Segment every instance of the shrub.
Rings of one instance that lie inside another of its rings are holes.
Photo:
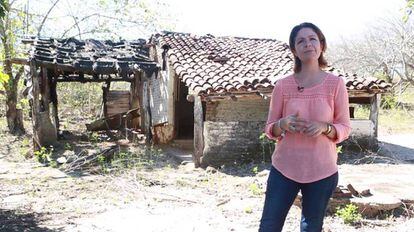
[[[336,216],[340,217],[344,222],[346,224],[354,225],[362,220],[362,215],[359,213],[358,208],[356,205],[352,204],[349,204],[342,208],[337,207]]]

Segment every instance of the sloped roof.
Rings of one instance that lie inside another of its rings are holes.
[[[63,39],[41,39],[37,38],[30,41],[24,41],[32,44],[32,48],[29,57],[34,59],[37,65],[55,69],[58,74],[67,79],[72,74],[86,74],[101,79],[109,78],[109,74],[116,74],[110,78],[122,78],[127,79],[132,75],[134,71],[143,70],[150,74],[157,69],[157,64],[149,59],[149,49],[146,41],[142,39],[134,41],[124,41],[114,42],[109,40],[103,41],[88,39],[90,40],[78,40],[73,38]]]
[[[182,33],[176,33],[168,32],[163,34],[158,34],[152,37],[152,41],[161,47],[168,50],[167,55],[170,63],[180,79],[193,91],[200,94],[212,94],[230,92],[257,92],[264,89],[271,89],[274,85],[276,81],[292,71],[293,65],[293,59],[287,43],[271,39],[259,39],[232,37],[215,37],[211,35],[198,36]],[[391,86],[384,81],[373,78],[363,78],[356,75],[351,75],[339,71],[338,69],[330,68],[328,71],[344,78],[349,91],[384,92]]]

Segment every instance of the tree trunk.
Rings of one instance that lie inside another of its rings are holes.
[[[15,76],[13,76],[12,65],[10,60],[12,55],[13,49],[12,39],[10,33],[10,22],[7,15],[3,20],[1,20],[0,32],[4,55],[5,60],[3,66],[4,71],[9,77],[8,83],[5,83],[4,86],[6,94],[6,115],[9,132],[17,135],[25,133],[23,122],[23,115],[21,111],[17,109],[17,101],[18,83],[23,71],[22,67]],[[4,4],[8,9],[10,6],[9,1],[5,1]]]
[[[6,85],[6,115],[9,132],[16,135],[20,135],[25,133],[23,122],[23,115],[21,109],[17,109],[17,100],[18,100],[17,96],[18,88],[17,89],[19,79],[21,74],[18,73],[13,79],[12,69],[10,61],[6,60],[4,64],[4,69],[9,76],[10,77],[9,81]]]

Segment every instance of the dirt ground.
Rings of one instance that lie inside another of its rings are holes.
[[[106,170],[108,174],[95,174],[99,171],[76,171],[63,164],[55,168],[41,164],[34,159],[25,159],[22,143],[26,138],[7,135],[2,129],[0,157],[0,231],[158,231],[257,231],[262,209],[269,165],[265,163],[225,166],[219,169],[195,169],[192,164],[179,164],[161,151],[152,149],[152,154],[141,159],[130,168],[126,168],[113,172]],[[407,208],[401,208],[398,213],[390,213],[382,218],[366,219],[353,226],[344,224],[340,218],[332,215],[325,218],[324,231],[414,231],[414,219]],[[362,175],[372,174],[368,177],[358,176],[353,179],[375,179],[375,173],[379,177],[384,178],[384,171],[394,174],[389,184],[395,184],[398,173],[404,170],[409,175],[414,168],[414,164],[384,158],[364,160],[363,165],[355,165],[362,157],[355,155],[343,160],[340,166],[343,180],[355,173]],[[284,231],[299,231],[300,208],[292,206],[286,221]],[[97,142],[74,148],[72,143],[65,144],[65,148],[72,148],[76,154],[83,150],[98,150],[108,146],[108,142]],[[143,150],[149,150],[143,145],[137,145],[131,150],[137,154],[145,154]],[[412,184],[406,188],[407,193],[414,192]],[[407,176],[402,176],[405,182],[400,184],[405,186]],[[385,184],[387,179],[382,179]]]

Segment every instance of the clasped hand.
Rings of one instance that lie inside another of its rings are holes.
[[[305,135],[310,137],[314,137],[318,136],[323,133],[326,129],[327,128],[326,123],[315,121],[306,120],[302,118],[298,117],[298,113],[294,114],[293,114],[281,119],[280,124],[281,129],[285,130],[291,133],[301,133]]]

